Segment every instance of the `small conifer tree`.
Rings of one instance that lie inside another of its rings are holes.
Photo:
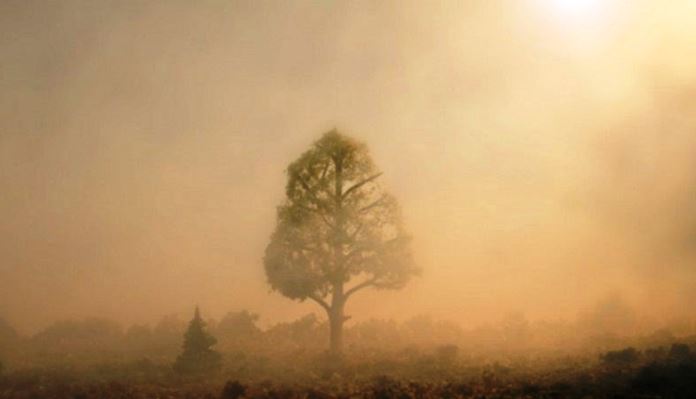
[[[196,374],[216,371],[221,365],[221,354],[210,348],[217,343],[216,338],[209,334],[206,330],[206,323],[201,319],[199,308],[196,307],[193,319],[190,321],[189,326],[184,335],[184,340],[182,348],[182,353],[178,356],[174,365],[174,370],[182,374]]]

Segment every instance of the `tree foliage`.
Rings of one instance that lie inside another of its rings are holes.
[[[259,314],[252,313],[246,310],[235,312],[229,312],[221,319],[217,325],[216,332],[219,336],[244,337],[248,337],[256,335],[262,331],[260,329],[256,324],[259,318]]]

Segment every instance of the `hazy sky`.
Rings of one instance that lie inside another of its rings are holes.
[[[420,2],[254,1],[4,1],[0,10],[0,315],[27,332],[58,319],[97,315],[129,322],[153,321],[167,313],[189,313],[194,303],[215,318],[231,310],[249,309],[261,313],[264,324],[319,310],[318,306],[294,303],[268,290],[260,261],[284,194],[285,168],[325,131],[334,127],[367,142],[387,184],[402,204],[423,276],[404,290],[357,295],[346,311],[356,318],[401,318],[420,313],[455,319],[465,325],[500,319],[505,312],[520,311],[532,318],[571,317],[603,296],[618,292],[648,317],[687,314],[696,302],[696,131],[696,1],[549,0]]]

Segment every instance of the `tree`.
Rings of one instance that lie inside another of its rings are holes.
[[[420,270],[414,264],[410,249],[410,238],[403,228],[399,207],[395,199],[383,189],[378,180],[382,173],[377,171],[365,145],[332,130],[321,137],[310,149],[288,166],[287,173],[286,199],[277,212],[277,226],[265,251],[264,264],[268,282],[272,289],[291,299],[302,301],[309,299],[317,303],[327,312],[330,328],[330,352],[336,355],[341,353],[343,324],[347,318],[344,313],[345,302],[356,292],[369,287],[380,289],[400,289]]]
[[[35,335],[31,338],[31,345],[39,350],[60,353],[70,353],[74,355],[87,356],[91,357],[98,354],[107,355],[123,341],[123,333],[120,325],[111,320],[98,318],[87,318],[82,320],[71,320],[57,321]]]
[[[246,310],[236,312],[228,312],[219,322],[214,330],[219,340],[219,349],[228,351],[240,349],[256,342],[258,342],[258,338],[261,333],[261,329],[256,324],[259,318],[258,314],[251,313]]]
[[[217,352],[210,348],[217,343],[216,338],[209,334],[206,330],[206,323],[201,319],[199,308],[196,307],[193,319],[190,322],[187,330],[184,336],[183,351],[177,358],[174,367],[175,371],[184,374],[192,374],[215,371],[221,366],[221,355]]]
[[[221,335],[236,338],[244,338],[254,336],[262,332],[256,324],[259,318],[259,314],[252,313],[246,310],[236,312],[228,312],[220,321],[217,326],[216,332],[220,338]]]
[[[187,324],[176,315],[171,314],[165,316],[157,322],[152,331],[152,337],[153,345],[152,350],[160,356],[174,356],[180,351],[181,339],[187,328]]]

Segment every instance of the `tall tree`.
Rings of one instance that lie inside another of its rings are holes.
[[[215,371],[221,364],[221,355],[217,352],[210,348],[217,343],[216,339],[206,331],[206,323],[201,319],[199,308],[196,307],[194,315],[184,336],[184,340],[182,348],[182,353],[178,356],[174,365],[174,369],[178,372],[184,374],[191,374]]]
[[[337,355],[341,353],[343,324],[347,318],[344,313],[345,302],[355,293],[369,287],[380,289],[401,289],[419,270],[414,264],[410,249],[410,237],[404,230],[398,205],[395,199],[384,190],[379,181],[380,176],[368,152],[366,145],[332,130],[321,137],[310,149],[288,166],[287,173],[286,199],[277,211],[277,226],[265,251],[264,264],[268,282],[272,289],[292,299],[302,301],[309,299],[319,304],[327,313],[330,324],[330,352]]]

